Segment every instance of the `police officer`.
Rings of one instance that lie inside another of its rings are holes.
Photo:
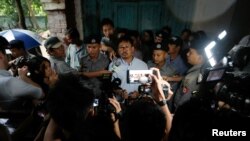
[[[203,39],[196,40],[194,40],[191,42],[191,46],[188,52],[187,53],[187,59],[188,63],[192,65],[192,66],[187,72],[184,78],[182,79],[181,84],[176,93],[174,97],[174,105],[176,108],[181,105],[185,102],[189,100],[192,96],[192,92],[198,90],[199,90],[199,83],[202,79],[202,75],[201,74],[203,67],[203,66],[206,61],[206,57],[204,53],[204,48],[203,48],[207,40]]]
[[[97,78],[97,77],[101,77],[102,75],[111,73],[111,72],[107,70],[108,64],[109,66],[109,61],[108,57],[104,54],[100,53],[101,46],[100,43],[100,37],[95,35],[91,35],[87,37],[84,42],[85,42],[87,49],[87,51],[88,55],[82,58],[80,61],[82,74],[87,77],[94,83],[92,84],[98,88],[101,84],[100,80],[98,79]],[[96,95],[98,95],[101,93],[97,92],[96,91]]]

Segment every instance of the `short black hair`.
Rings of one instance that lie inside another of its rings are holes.
[[[105,25],[112,25],[110,26],[114,27],[114,24],[112,20],[108,18],[104,18],[101,22],[101,27],[103,27]]]
[[[2,54],[6,54],[5,48],[6,50],[7,46],[9,46],[9,42],[6,40],[7,39],[2,36],[0,36],[0,52],[4,53]]]
[[[80,37],[79,30],[78,32],[77,28],[73,27],[68,29],[67,30],[65,33],[65,35],[69,35],[72,39],[79,39]]]
[[[59,75],[58,81],[55,84],[51,89],[49,93],[48,100],[48,108],[51,115],[51,116],[58,125],[62,128],[70,132],[74,132],[80,124],[84,122],[88,113],[88,112],[91,107],[94,100],[94,96],[93,91],[88,88],[81,83],[80,78],[75,75],[70,73],[68,74]]]
[[[17,39],[10,41],[10,47],[9,45],[10,49],[14,48],[21,49],[25,50],[24,43],[22,40],[18,40]]]
[[[190,29],[186,28],[184,28],[181,33],[182,34],[186,32],[189,34],[193,33],[192,32]]]
[[[119,44],[124,41],[129,42],[133,47],[133,41],[130,36],[126,35],[124,36],[122,36],[122,37],[118,39],[117,46],[117,48]]]
[[[137,101],[127,108],[124,114],[124,137],[126,141],[130,141],[147,140],[161,141],[164,135],[165,130],[166,126],[166,122],[165,115],[158,105],[156,103],[144,100],[140,99],[142,100]]]
[[[35,56],[28,60],[27,65],[29,69],[30,75],[29,77],[35,82],[40,85],[45,94],[47,94],[49,89],[49,86],[47,84],[46,85],[44,81],[45,75],[45,66],[43,62],[47,62],[50,63],[50,61],[46,58],[42,56]]]
[[[208,43],[208,42],[207,38],[197,38],[193,39],[190,43],[190,48],[191,48],[195,49],[198,53],[199,54],[203,56],[205,55],[205,50],[204,50],[206,46]]]

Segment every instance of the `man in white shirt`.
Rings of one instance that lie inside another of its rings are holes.
[[[135,48],[134,49],[133,43],[131,38],[127,36],[123,36],[125,37],[121,37],[118,41],[118,53],[120,57],[121,58],[115,59],[113,60],[109,66],[109,70],[113,72],[113,78],[117,78],[121,79],[121,85],[120,87],[126,91],[128,95],[129,96],[134,97],[134,98],[138,96],[138,86],[141,84],[132,84],[128,83],[128,70],[148,70],[148,67],[146,63],[133,56]]]

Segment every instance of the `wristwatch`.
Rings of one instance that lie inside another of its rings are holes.
[[[163,100],[162,100],[156,103],[160,106],[163,106],[167,104],[167,100],[165,99]]]

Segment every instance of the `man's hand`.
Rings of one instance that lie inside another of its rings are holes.
[[[135,99],[139,97],[140,95],[138,91],[133,91],[135,92],[131,92],[129,96],[133,99]]]
[[[173,95],[173,93],[170,88],[170,84],[167,81],[163,80],[163,79],[160,74],[159,69],[155,68],[151,68],[155,74],[156,75],[150,75],[153,81],[151,86],[153,94],[153,96],[157,103],[158,102],[166,99],[164,94],[163,91],[163,87],[165,84],[168,88],[168,95]]]

